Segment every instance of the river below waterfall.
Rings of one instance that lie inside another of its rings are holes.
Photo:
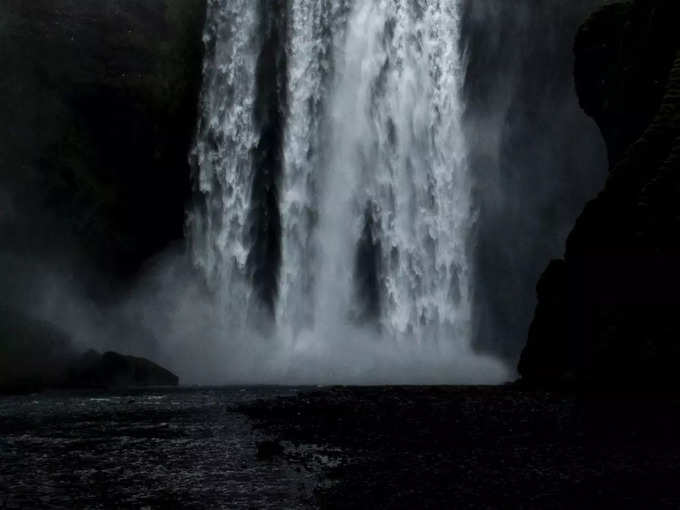
[[[260,462],[256,460],[258,435],[252,431],[252,422],[243,415],[234,412],[235,406],[254,399],[296,394],[297,389],[247,388],[225,388],[221,389],[142,390],[111,393],[99,392],[52,393],[0,398],[0,508],[261,508],[307,508],[310,490],[315,484],[314,470],[295,470],[286,463]]]
[[[522,390],[514,387],[375,387],[295,388],[233,387],[229,388],[62,393],[52,393],[0,398],[0,508],[223,508],[227,509],[368,508],[679,508],[680,446],[675,438],[680,422],[680,400],[677,395],[642,396],[618,394],[581,395]]]

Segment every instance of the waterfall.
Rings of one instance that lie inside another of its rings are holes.
[[[197,201],[189,215],[188,226],[195,263],[205,272],[206,278],[215,288],[222,285],[229,287],[221,296],[233,296],[235,300],[228,301],[225,313],[237,318],[242,327],[246,309],[252,293],[247,280],[246,263],[252,246],[247,232],[253,182],[253,151],[258,143],[258,137],[253,120],[255,104],[255,72],[259,42],[257,10],[253,9],[253,0],[237,0],[222,2],[211,0],[208,4],[207,23],[204,35],[206,53],[203,72],[203,85],[198,133],[192,155]]]
[[[471,274],[469,250],[475,220],[462,119],[461,89],[466,71],[460,47],[460,0],[209,0],[204,40],[206,49],[200,119],[192,157],[196,194],[187,219],[193,259],[220,302],[231,342],[268,342],[287,359],[289,372],[297,362],[318,366],[319,373],[335,372],[338,378],[417,365],[430,374],[433,364],[443,371],[459,369],[464,362],[479,359],[471,353]]]

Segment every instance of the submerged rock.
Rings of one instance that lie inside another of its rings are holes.
[[[257,443],[257,456],[258,460],[270,460],[275,457],[282,455],[284,452],[284,448],[278,440],[265,440]]]

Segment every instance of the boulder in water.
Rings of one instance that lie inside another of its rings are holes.
[[[140,386],[177,386],[179,382],[179,377],[166,369],[146,359],[131,356],[127,356],[114,352],[107,352],[103,355],[91,350],[84,354],[72,364],[67,371],[66,386],[71,387],[102,388]]]
[[[257,458],[260,460],[270,460],[284,453],[284,449],[280,441],[276,440],[266,440],[257,443]]]
[[[12,310],[0,308],[0,392],[9,393],[19,393],[37,391],[50,388],[106,388],[132,386],[178,386],[179,378],[168,370],[146,359],[109,352],[101,354],[91,349],[80,356],[67,335],[51,323],[34,319]]]

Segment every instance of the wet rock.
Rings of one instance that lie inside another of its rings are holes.
[[[604,190],[587,205],[568,238],[564,260],[552,263],[538,285],[538,305],[518,371],[526,380],[538,384],[657,386],[667,384],[680,385],[680,376],[675,368],[680,360],[680,327],[676,319],[680,300],[680,180],[680,35],[673,20],[680,18],[680,2],[660,0],[649,2],[638,1],[608,6],[597,12],[581,29],[576,42],[576,83],[583,107],[598,123],[609,148],[610,174]]]
[[[69,367],[65,385],[69,387],[90,388],[100,388],[143,386],[177,386],[179,382],[179,377],[166,369],[146,359],[130,356],[126,356],[113,352],[107,352],[101,355],[95,351],[89,351],[84,354]]]
[[[164,368],[146,359],[109,352],[102,354],[92,350],[80,355],[68,336],[50,323],[33,319],[13,310],[0,308],[0,393],[20,393],[38,391],[53,388],[104,388],[138,386],[178,386],[179,380],[176,375]]]
[[[257,456],[258,460],[270,460],[275,457],[280,456],[284,453],[284,449],[281,443],[277,440],[265,440],[257,443]]]

